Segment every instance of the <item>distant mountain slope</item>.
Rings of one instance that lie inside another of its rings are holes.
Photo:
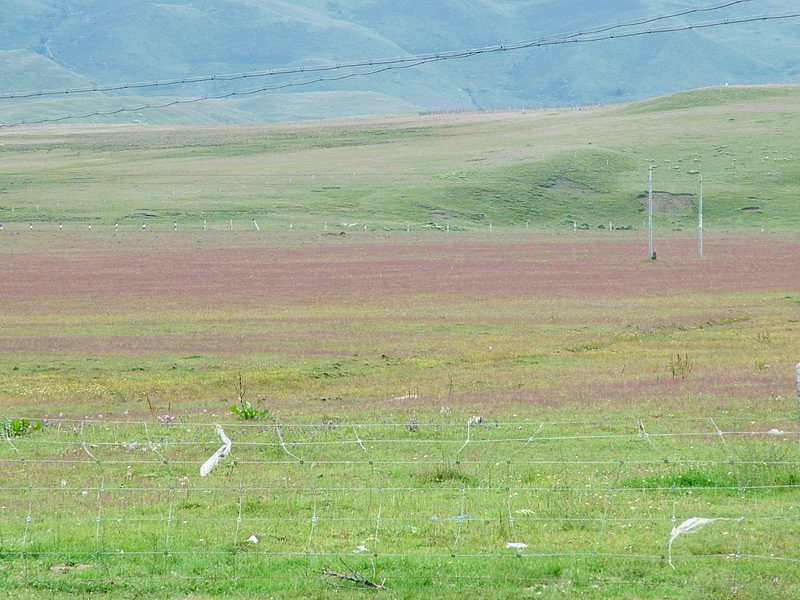
[[[617,24],[696,6],[689,0],[674,1],[667,7],[659,0],[609,0],[589,6],[584,0],[364,0],[193,0],[164,0],[157,2],[134,0],[17,0],[0,5],[0,50],[35,52],[63,68],[59,75],[50,63],[34,63],[29,54],[6,54],[0,65],[1,91],[63,87],[71,80],[101,84],[147,81],[337,63],[493,46],[523,40],[536,40]],[[516,106],[584,105],[641,99],[680,90],[713,85],[800,82],[800,19],[790,19],[554,46],[489,54],[298,86],[320,75],[310,74],[137,89],[136,95],[191,97],[291,84],[287,87],[249,96],[246,103],[252,118],[272,120],[285,113],[298,118],[336,116],[410,109],[486,109]],[[794,0],[766,0],[742,3],[720,11],[694,14],[668,22],[672,24],[709,21],[797,9]],[[297,94],[314,93],[299,104]],[[332,71],[323,75],[332,78],[344,73]],[[637,28],[660,27],[658,22]],[[317,106],[314,99],[327,99]]]
[[[6,51],[0,50],[0,90],[4,93],[22,92],[43,89],[45,85],[50,89],[66,89],[91,85],[91,80],[67,69],[55,62],[37,53],[27,50],[12,50]]]

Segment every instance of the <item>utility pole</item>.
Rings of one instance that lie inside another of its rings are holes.
[[[652,187],[653,173],[653,165],[650,163],[648,171],[648,227],[648,259],[655,260],[655,253],[653,247],[653,191]]]
[[[796,375],[797,393],[798,415],[798,434],[800,437],[800,362],[796,366]]]
[[[703,178],[700,174],[699,181],[698,210],[699,226],[699,257],[702,258],[703,256]]]

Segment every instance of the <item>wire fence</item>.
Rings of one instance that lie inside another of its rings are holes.
[[[356,584],[443,578],[461,582],[559,581],[558,573],[543,574],[541,564],[584,565],[583,577],[601,585],[648,580],[631,575],[630,565],[662,573],[671,566],[684,578],[697,569],[727,569],[731,577],[746,581],[748,568],[778,573],[783,586],[796,585],[800,551],[795,543],[800,530],[800,448],[795,423],[761,422],[745,418],[663,419],[592,422],[489,423],[476,416],[465,425],[447,422],[390,424],[236,422],[223,427],[230,444],[208,476],[200,476],[200,465],[227,447],[210,423],[50,420],[41,431],[11,437],[7,429],[0,453],[0,557],[16,570],[4,570],[7,587],[42,587],[69,578],[106,586],[192,585],[210,586],[257,580],[263,585],[298,585],[311,574],[326,571]],[[610,564],[621,572],[607,578],[587,575],[608,570]]]
[[[369,219],[302,221],[279,220],[259,217],[250,219],[204,220],[200,219],[176,220],[161,218],[136,218],[113,221],[93,219],[77,220],[73,219],[60,221],[51,219],[22,221],[14,220],[0,223],[0,233],[18,234],[29,233],[33,234],[56,233],[84,235],[91,234],[134,235],[142,233],[193,232],[287,232],[298,231],[327,233],[333,235],[373,231],[404,231],[409,232],[432,231],[493,230],[497,225],[488,221],[479,220],[474,222],[463,220],[451,222],[447,219],[424,221],[398,221]],[[515,229],[530,227],[530,223],[500,226]]]

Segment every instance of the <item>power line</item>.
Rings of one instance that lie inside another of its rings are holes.
[[[618,29],[643,25],[698,13],[718,11],[735,5],[754,1],[752,0],[731,0],[725,3],[703,8],[694,8],[663,15],[598,27],[594,29],[557,35],[550,38],[448,52],[362,60],[342,63],[271,69],[259,71],[208,75],[130,83],[120,83],[63,89],[0,93],[0,99],[18,99],[42,96],[97,92],[104,92],[200,83],[215,81],[227,81],[304,73],[323,72],[335,70],[388,65],[399,65],[421,61],[445,60],[452,58],[461,58],[486,53],[499,52],[569,41]]]
[[[379,64],[383,66],[363,71],[353,71],[333,76],[322,76],[310,79],[290,81],[248,90],[236,90],[190,98],[179,98],[159,103],[152,103],[77,114],[0,124],[0,128],[22,125],[49,123],[100,116],[108,116],[125,112],[133,112],[193,103],[209,100],[227,99],[239,96],[247,96],[274,90],[305,86],[323,82],[338,81],[354,77],[369,76],[392,70],[410,68],[430,63],[465,58],[485,54],[565,44],[598,42],[607,40],[630,38],[653,34],[670,33],[760,21],[780,20],[800,17],[800,10],[782,13],[723,19],[704,23],[693,23],[629,31],[613,31],[602,35],[592,34],[572,34],[568,36],[450,52],[391,59],[315,67],[306,67],[290,70],[265,72],[260,76],[353,68],[353,65]],[[231,79],[250,77],[255,75],[241,73],[227,76]],[[221,80],[226,76],[208,76],[202,81]],[[68,89],[59,93],[78,93]],[[190,84],[196,80],[180,80]],[[146,84],[137,84],[142,88]],[[36,95],[47,95],[43,92]]]

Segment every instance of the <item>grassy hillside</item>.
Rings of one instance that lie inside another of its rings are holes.
[[[103,123],[162,125],[211,125],[229,123],[240,123],[256,120],[253,114],[238,110],[232,104],[214,101],[207,101],[199,105],[192,103],[173,105],[173,98],[148,98],[140,96],[127,96],[123,98],[114,98],[103,95],[98,96],[80,95],[76,94],[57,100],[51,99],[28,103],[19,103],[7,102],[5,106],[0,106],[0,112],[7,123],[36,123],[51,119],[57,121],[65,115],[77,115],[78,119],[68,119],[69,123],[76,121],[84,124]]]
[[[91,81],[87,78],[79,75],[36,53],[25,50],[0,51],[0,90],[5,94],[16,92],[28,92],[46,89],[66,89],[91,85]]]
[[[217,0],[146,2],[127,0],[27,0],[0,6],[0,51],[26,50],[28,54],[8,55],[18,62],[0,61],[0,80],[11,84],[3,89],[35,90],[68,87],[70,79],[103,85],[336,64],[503,45],[524,40],[554,39],[670,13],[656,0],[614,0],[589,8],[580,0],[472,0],[452,1],[402,0],[390,3],[373,0],[305,0],[298,2],[254,2],[247,0]],[[230,81],[225,79],[128,90],[132,94],[189,98],[284,85],[291,87],[251,95],[241,122],[321,118],[394,112],[410,106],[433,110],[594,105],[645,99],[680,90],[717,85],[784,83],[800,82],[800,65],[797,60],[797,19],[733,23],[721,27],[566,44],[486,54],[364,75],[344,70]],[[755,9],[746,2],[725,9],[648,23],[652,29],[751,16]],[[787,0],[766,0],[758,3],[758,14],[785,12],[797,8]],[[204,103],[197,104],[198,125],[208,123],[215,106],[203,115]],[[141,121],[140,117],[122,112],[106,122]],[[695,6],[689,1],[672,3],[670,11],[678,12]],[[36,101],[24,102],[30,114],[40,111]],[[644,24],[617,30],[643,31]],[[30,52],[43,58],[38,62],[30,61]],[[321,75],[331,79],[309,84]],[[67,103],[62,114],[71,114]]]
[[[9,128],[1,130],[0,223],[55,222],[142,223],[145,214],[152,227],[170,228],[175,219],[184,227],[230,226],[230,219],[245,227],[254,217],[266,228],[352,227],[355,222],[374,228],[487,228],[491,226],[598,229],[608,227],[642,229],[645,223],[644,204],[649,164],[654,165],[656,227],[665,230],[695,229],[699,175],[704,177],[704,208],[707,229],[795,229],[800,223],[795,203],[798,192],[796,140],[800,130],[800,87],[702,89],[636,104],[591,110],[531,111],[415,115],[273,125],[196,128],[118,127]]]
[[[31,124],[63,121],[67,123],[96,124],[129,124],[193,126],[259,122],[264,121],[275,122],[301,120],[318,111],[322,111],[334,118],[358,116],[373,112],[394,113],[414,111],[419,108],[389,96],[368,92],[317,92],[301,94],[282,94],[269,97],[254,97],[238,100],[205,100],[198,102],[185,102],[174,97],[148,97],[135,95],[120,97],[112,97],[102,94],[73,94],[58,97],[47,96],[35,101],[0,100],[0,113],[3,123],[18,124]]]
[[[25,97],[0,99],[0,123],[36,123],[52,119],[78,123],[204,125],[268,121],[272,122],[301,120],[315,114],[325,114],[332,118],[355,116],[374,113],[389,113],[417,111],[420,107],[393,96],[375,92],[341,91],[291,93],[291,88],[284,92],[268,95],[255,93],[238,95],[234,97],[192,101],[205,95],[201,90],[194,95],[157,97],[128,94],[122,95],[101,92],[33,95]],[[63,67],[54,61],[27,50],[0,51],[0,94],[91,88],[97,83]],[[156,88],[167,92],[171,88]]]

